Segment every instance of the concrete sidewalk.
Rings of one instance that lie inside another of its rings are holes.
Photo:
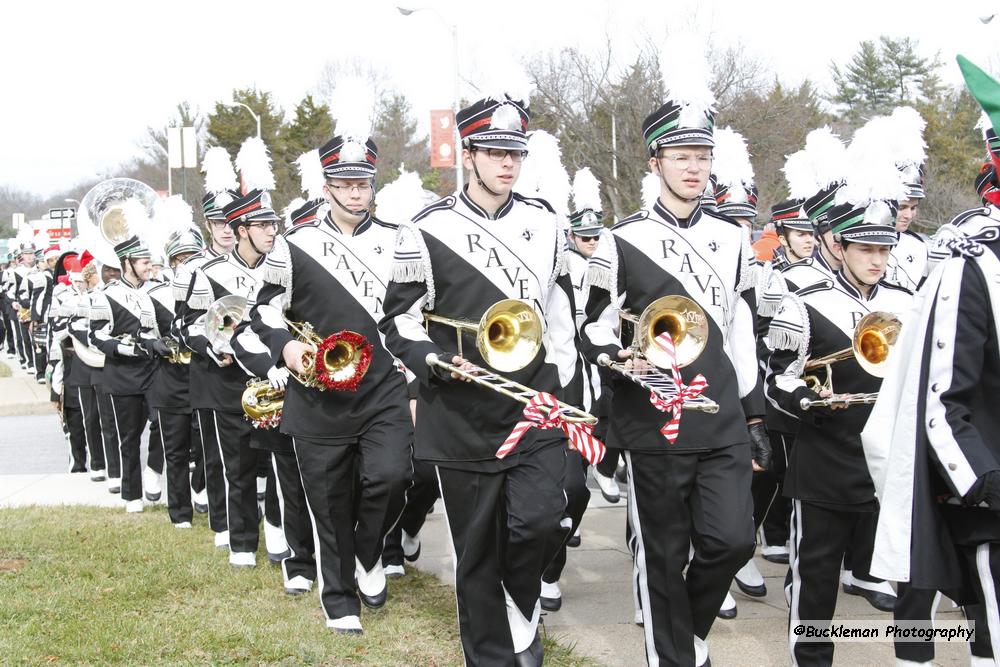
[[[0,417],[45,414],[56,414],[49,400],[50,394],[47,384],[38,384],[33,369],[30,374],[21,368],[16,358],[10,359],[4,354],[0,356],[0,362],[9,368],[11,372],[11,377],[0,377]]]

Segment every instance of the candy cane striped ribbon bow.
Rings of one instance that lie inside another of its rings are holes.
[[[676,360],[676,351],[671,336],[665,332],[656,337],[656,341],[669,356],[671,363],[671,372],[677,388],[677,395],[670,399],[662,399],[655,392],[650,392],[650,401],[655,408],[662,412],[671,414],[671,419],[661,427],[660,432],[671,445],[675,442],[679,433],[679,423],[684,402],[696,398],[708,387],[708,383],[702,374],[698,374],[689,385],[684,385]]]
[[[502,459],[512,451],[529,428],[536,428],[544,430],[560,428],[568,437],[570,448],[580,453],[591,465],[595,465],[602,460],[605,454],[605,445],[593,435],[593,427],[587,424],[569,423],[564,420],[558,406],[558,401],[550,393],[538,392],[523,409],[522,418],[495,454],[498,459]],[[548,413],[541,409],[543,407],[548,408]]]

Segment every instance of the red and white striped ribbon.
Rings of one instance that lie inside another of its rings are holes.
[[[688,386],[683,383],[679,368],[676,362],[676,350],[671,337],[669,333],[665,332],[656,337],[656,341],[668,355],[671,363],[671,372],[677,388],[677,393],[672,399],[662,399],[654,392],[650,392],[650,402],[659,411],[672,414],[670,420],[661,427],[660,432],[671,445],[675,442],[679,433],[679,424],[684,401],[696,398],[708,387],[708,383],[702,374],[698,374]]]
[[[579,452],[591,465],[595,465],[602,460],[605,454],[605,445],[593,435],[593,427],[587,424],[569,423],[564,420],[555,397],[548,393],[538,392],[525,407],[522,414],[523,418],[517,424],[496,453],[497,458],[502,459],[514,449],[528,429],[535,428],[544,430],[558,428],[562,430],[568,437],[570,449]],[[542,407],[548,408],[547,413]]]

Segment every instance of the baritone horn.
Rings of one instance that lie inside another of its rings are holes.
[[[246,314],[248,305],[246,298],[236,295],[226,295],[214,301],[206,310],[204,323],[205,335],[210,346],[214,349],[220,349],[226,353],[232,354],[231,342],[236,326],[242,321]]]
[[[267,429],[276,427],[280,422],[282,418],[284,390],[271,388],[269,381],[253,379],[247,382],[246,388],[243,393],[241,401],[243,410],[247,418],[255,428]]]
[[[888,361],[898,339],[902,325],[900,319],[891,313],[880,311],[874,311],[863,317],[855,327],[851,347],[839,351],[816,359],[809,360],[805,365],[803,379],[809,389],[818,393],[824,389],[833,392],[833,372],[832,365],[837,362],[854,358],[864,371],[877,378],[884,378],[888,368]],[[804,411],[813,407],[846,406],[868,404],[874,404],[878,397],[878,392],[871,393],[837,394],[821,399],[802,399],[800,406]],[[825,368],[825,380],[821,381],[817,375],[807,373]]]
[[[355,391],[368,369],[372,359],[373,347],[362,334],[346,330],[341,331],[322,338],[316,333],[312,325],[307,322],[298,322],[283,318],[288,327],[296,336],[298,340],[313,348],[303,354],[302,361],[304,372],[300,374],[290,370],[290,375],[305,387],[322,390]]]
[[[541,319],[532,307],[526,303],[515,299],[504,299],[489,307],[478,322],[450,318],[424,312],[425,326],[433,322],[454,328],[456,332],[457,355],[464,357],[462,338],[463,333],[471,333],[475,335],[477,350],[487,364],[498,371],[513,372],[526,367],[537,355],[541,348],[543,331]],[[466,370],[441,360],[436,354],[429,354],[425,360],[428,365],[446,370],[478,385],[496,392],[527,405],[539,392],[479,366]],[[593,425],[597,423],[597,417],[563,402],[558,402],[558,408],[565,422]]]
[[[647,306],[639,316],[624,310],[619,312],[620,320],[632,323],[634,329],[632,342],[629,348],[633,354],[633,359],[642,359],[655,366],[637,369],[626,367],[625,363],[603,354],[598,358],[598,363],[620,374],[664,400],[676,398],[679,388],[672,375],[666,372],[673,364],[680,368],[687,366],[700,356],[707,344],[709,333],[707,315],[699,305],[689,298],[679,295],[670,295],[657,299]],[[718,412],[720,406],[714,401],[702,396],[684,402],[683,409],[699,411],[713,414]],[[675,355],[672,360],[669,354],[657,341],[657,336],[668,332],[674,344]]]

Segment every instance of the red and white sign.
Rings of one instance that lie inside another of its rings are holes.
[[[454,111],[450,110],[431,110],[431,124],[430,139],[431,143],[430,168],[444,168],[455,167],[455,124]]]

